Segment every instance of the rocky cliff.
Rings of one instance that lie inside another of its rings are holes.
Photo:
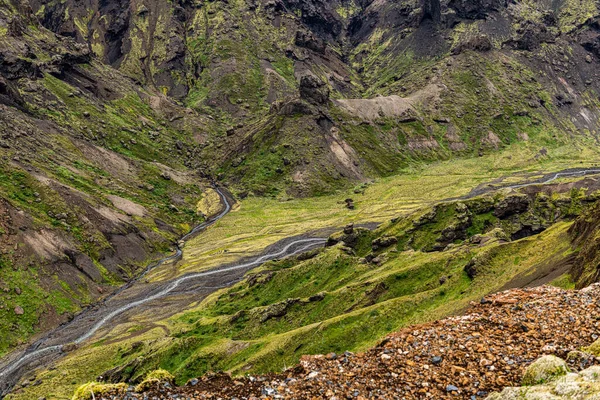
[[[213,118],[212,133],[203,145],[203,156],[218,160],[210,170],[243,193],[304,195],[322,193],[355,182],[396,173],[414,162],[461,156],[475,156],[523,141],[537,144],[542,158],[547,146],[595,136],[598,128],[597,93],[600,26],[598,6],[592,1],[460,1],[456,0],[370,1],[269,0],[164,2],[159,0],[108,2],[66,0],[62,2],[34,0],[31,7],[43,25],[60,34],[74,38],[91,53],[141,84],[148,85]]]

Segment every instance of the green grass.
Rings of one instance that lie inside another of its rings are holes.
[[[336,194],[304,199],[281,200],[258,197],[250,197],[237,204],[229,215],[203,235],[186,244],[183,262],[177,266],[158,271],[153,275],[153,279],[161,279],[188,272],[202,270],[224,263],[234,261],[244,255],[255,253],[282,238],[333,227],[341,227],[350,222],[383,222],[415,211],[419,208],[447,198],[462,196],[478,185],[517,172],[559,171],[566,168],[592,166],[595,162],[596,152],[592,146],[584,148],[565,146],[550,150],[549,158],[535,160],[536,149],[519,142],[504,151],[473,159],[462,159],[438,162],[428,165],[417,164],[400,175],[380,179],[367,186],[363,194],[357,194],[352,191],[341,191]],[[355,200],[356,210],[346,210],[344,201],[347,197]],[[519,175],[510,180],[511,184],[521,182],[527,176]]]
[[[325,228],[340,227],[349,222],[374,221],[384,223],[380,230],[363,238],[355,256],[349,256],[336,246],[307,261],[286,260],[269,263],[253,273],[272,271],[274,276],[252,286],[246,281],[216,293],[201,303],[172,318],[160,321],[148,314],[135,315],[129,322],[117,325],[100,341],[76,351],[57,365],[69,377],[66,383],[56,371],[43,372],[43,385],[28,389],[27,396],[47,390],[52,393],[66,393],[116,365],[124,365],[141,355],[146,355],[143,365],[129,371],[132,377],[139,377],[156,368],[164,368],[175,374],[179,383],[206,371],[224,369],[236,373],[274,371],[294,364],[302,354],[365,349],[387,333],[409,324],[428,321],[458,312],[471,301],[532,273],[539,265],[559,261],[571,251],[566,231],[570,223],[560,222],[538,236],[503,244],[494,239],[482,247],[464,244],[446,252],[426,253],[399,245],[383,252],[385,262],[379,266],[361,263],[359,258],[368,253],[370,240],[379,235],[401,235],[434,202],[466,194],[475,186],[518,171],[534,173],[588,165],[593,162],[594,152],[565,147],[554,149],[544,161],[531,161],[532,149],[520,144],[502,152],[476,159],[437,163],[408,170],[402,175],[382,179],[364,187],[364,193],[341,192],[334,195],[286,201],[251,197],[237,204],[231,213],[202,235],[187,243],[182,263],[161,267],[148,277],[154,281],[167,280],[184,273],[202,270],[255,253],[282,238]],[[476,213],[468,232],[469,236],[489,230],[500,223],[488,212]],[[453,207],[441,206],[449,212],[438,215],[441,224],[421,227],[431,235],[421,244],[431,243],[443,225],[454,218]],[[472,282],[463,271],[464,265],[474,256],[483,263],[478,276]],[[263,318],[274,307],[283,307],[287,299],[296,299],[287,305],[284,317]],[[346,210],[343,200],[348,197],[354,198],[357,210]],[[76,369],[76,364],[94,365],[87,373]],[[513,183],[526,179],[526,175],[518,174],[507,180]],[[322,300],[309,301],[309,296],[321,294]],[[388,221],[401,216],[395,224]]]

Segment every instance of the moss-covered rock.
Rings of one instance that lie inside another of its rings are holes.
[[[582,348],[583,352],[588,353],[594,356],[599,357],[600,357],[600,339],[597,340],[589,346],[583,349]]]
[[[521,383],[526,386],[539,384],[551,381],[568,373],[569,370],[565,361],[555,356],[547,355],[542,357],[530,365],[526,370]]]
[[[525,387],[513,387],[505,388],[501,393],[494,393],[487,397],[486,400],[565,400],[588,399],[595,399],[600,398],[600,366],[593,366],[578,373],[569,373],[559,378],[545,384]]]
[[[155,386],[166,383],[170,384],[174,384],[175,377],[169,372],[163,369],[159,369],[153,371],[149,373],[143,381],[139,384],[135,388],[137,392],[142,392],[147,390]]]
[[[127,387],[127,385],[123,383],[117,384],[104,384],[96,382],[91,382],[80,386],[75,392],[71,400],[90,400],[94,398],[98,398],[103,395],[112,392],[119,390],[125,390]]]

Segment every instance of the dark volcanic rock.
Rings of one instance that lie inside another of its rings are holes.
[[[528,210],[530,203],[529,197],[522,195],[518,195],[517,194],[508,196],[500,201],[496,206],[494,213],[495,216],[501,219],[506,218],[512,215],[522,213]]]
[[[334,9],[335,3],[327,0],[282,0],[287,9],[300,11],[302,21],[317,33],[325,37],[329,36],[334,37],[338,36],[342,31],[343,26],[339,16]]]
[[[307,48],[314,51],[318,53],[324,54],[326,50],[327,44],[324,40],[317,38],[309,32],[297,31],[295,39],[295,46]]]
[[[452,50],[452,54],[457,55],[461,53],[466,50],[472,50],[476,51],[485,52],[492,50],[493,46],[490,38],[486,35],[478,35],[474,37],[470,37],[466,40],[459,42]]]
[[[329,89],[326,84],[313,74],[306,74],[301,77],[300,82],[300,87],[299,89],[301,98],[306,100],[314,104],[324,104],[328,102],[330,93]]]
[[[455,10],[457,14],[460,18],[473,19],[483,19],[492,12],[500,9],[506,7],[506,0],[450,0],[449,7]]]

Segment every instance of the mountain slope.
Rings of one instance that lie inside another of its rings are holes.
[[[0,284],[2,289],[0,296],[0,355],[23,342],[34,333],[53,327],[69,318],[83,306],[94,302],[137,273],[148,262],[169,249],[173,242],[194,223],[203,219],[196,212],[196,203],[202,195],[200,173],[185,167],[194,163],[194,150],[206,120],[188,113],[163,96],[139,87],[118,72],[92,59],[86,47],[45,30],[28,10],[26,2],[4,2],[0,6],[0,138],[1,211],[2,215]]]
[[[202,154],[219,161],[210,168],[242,194],[295,195],[320,194],[356,182],[397,173],[417,163],[459,156],[473,157],[524,140],[539,148],[541,157],[558,144],[596,137],[598,126],[597,112],[598,8],[594,1],[490,1],[470,2],[429,0],[395,2],[381,1],[299,1],[165,2],[148,0],[142,2],[102,3],[59,2],[33,3],[36,13],[47,27],[85,43],[99,57],[138,81],[151,85],[216,119]]]
[[[138,382],[153,368],[168,368],[178,383],[211,370],[269,372],[296,363],[303,354],[368,348],[392,330],[461,312],[471,301],[503,288],[556,282],[581,287],[597,280],[596,208],[598,184],[596,178],[576,179],[571,175],[550,185],[518,187],[510,183],[545,182],[549,172],[580,167],[592,170],[598,155],[600,14],[597,2],[589,0],[408,0],[404,1],[242,0],[218,1],[0,0],[0,291],[0,355],[24,346],[139,274],[150,261],[173,249],[178,238],[217,209],[211,182],[226,185],[241,202],[219,232],[188,244],[183,262],[165,266],[134,288],[169,282],[183,274],[239,261],[291,236],[330,232],[353,220],[358,226],[331,237],[330,249],[268,264],[238,282],[230,282],[206,300],[178,293],[161,315],[154,309],[134,310],[89,344],[65,354],[59,370],[34,371],[15,388],[15,398],[63,394],[100,374],[114,381]],[[373,222],[389,221],[372,232],[357,227]]]
[[[363,353],[356,354],[349,352],[304,357],[299,365],[279,374],[233,378],[225,374],[214,374],[189,381],[185,387],[173,387],[168,377],[147,382],[147,386],[140,386],[140,392],[149,397],[180,396],[193,399],[226,397],[231,398],[264,397],[298,399],[313,398],[368,398],[376,396],[386,398],[401,396],[408,399],[433,398],[466,398],[485,399],[492,391],[500,390],[507,385],[519,384],[527,367],[541,355],[554,354],[566,358],[567,354],[578,354],[580,359],[572,358],[569,367],[577,371],[597,362],[593,354],[581,352],[593,343],[598,327],[598,311],[596,303],[600,294],[598,286],[594,285],[582,291],[566,291],[549,287],[507,291],[487,297],[479,303],[472,303],[464,316],[448,318],[428,324],[409,327],[385,338],[376,346]],[[109,390],[104,394],[121,399],[133,393],[124,390]],[[515,393],[514,397],[488,397],[495,399],[524,398],[525,390]],[[568,392],[568,387],[563,386],[557,393]],[[590,372],[589,381],[598,379]],[[583,383],[581,394],[587,394]],[[571,330],[574,323],[579,329]],[[551,398],[547,396],[526,398]]]

